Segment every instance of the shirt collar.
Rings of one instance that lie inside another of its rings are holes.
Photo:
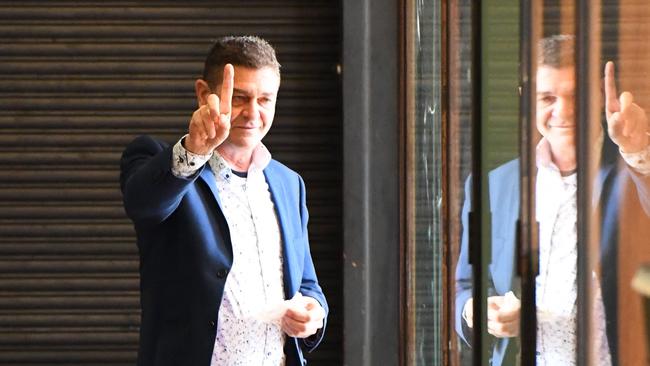
[[[553,170],[559,170],[553,162],[551,153],[550,144],[544,136],[538,144],[536,148],[536,164],[538,168],[545,168]]]
[[[272,157],[271,154],[264,144],[260,142],[257,147],[253,151],[251,161],[251,167],[249,167],[249,172],[252,167],[260,170],[264,170],[270,162]]]
[[[271,160],[271,154],[264,144],[260,142],[258,146],[253,150],[251,158],[251,163],[248,170],[248,173],[260,171],[264,170],[267,167]],[[222,157],[216,149],[213,154],[210,160],[210,165],[215,173],[223,178],[228,179],[232,174],[232,169],[228,162]]]
[[[538,169],[543,168],[554,170],[559,172],[559,170],[552,160],[550,144],[546,138],[542,138],[536,148],[536,164]],[[590,157],[591,171],[595,172],[601,157],[604,137],[602,129],[601,129],[593,145],[592,152]]]
[[[561,186],[563,181],[558,168],[552,161],[550,148],[550,144],[546,138],[542,138],[536,148],[536,164],[538,169],[536,193],[537,197],[547,197],[542,200],[537,200],[537,212],[539,218],[541,212],[545,212],[543,206],[558,204],[553,199],[554,195],[543,194],[544,189],[549,189],[552,193],[554,188],[556,191]],[[593,145],[590,158],[590,174],[597,174],[601,158],[604,139],[604,131],[601,129]],[[597,205],[602,187],[597,184],[593,186],[592,204],[593,208]]]

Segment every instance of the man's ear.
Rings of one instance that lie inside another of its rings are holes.
[[[197,100],[198,105],[199,107],[204,105],[207,104],[207,98],[212,92],[208,84],[205,80],[199,78],[195,82],[195,93]]]

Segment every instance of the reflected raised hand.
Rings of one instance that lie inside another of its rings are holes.
[[[605,104],[608,133],[613,142],[617,144],[622,151],[628,153],[632,153],[640,151],[646,148],[648,144],[648,120],[645,111],[638,105],[634,101],[633,95],[629,92],[625,91],[618,95],[617,92],[614,68],[614,62],[608,61],[605,67]]]

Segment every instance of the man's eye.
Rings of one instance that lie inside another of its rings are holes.
[[[259,101],[260,104],[266,106],[271,104],[273,100],[269,98],[260,98]]]
[[[542,104],[547,105],[553,103],[555,100],[556,99],[552,96],[544,96],[539,98],[538,97],[538,102]]]
[[[241,104],[245,103],[247,98],[244,96],[242,96],[236,95],[232,97],[232,103],[235,104]]]

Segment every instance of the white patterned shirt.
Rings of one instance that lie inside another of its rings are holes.
[[[179,176],[192,176],[207,160],[215,176],[222,208],[229,226],[234,258],[225,286],[222,301],[218,313],[217,333],[211,362],[212,366],[236,366],[240,365],[281,366],[285,364],[284,346],[285,336],[279,324],[259,322],[255,317],[262,309],[284,301],[282,244],[278,218],[263,171],[270,160],[270,154],[261,143],[254,152],[252,162],[245,178],[236,175],[225,160],[216,152],[212,155],[201,155],[193,154],[182,147],[181,140],[174,146],[172,171]]]
[[[538,321],[537,336],[537,366],[576,365],[577,331],[577,183],[575,173],[564,177],[551,161],[548,142],[543,138],[537,148],[538,168],[536,187],[536,199],[537,219],[540,223],[539,262],[539,274],[536,280],[536,300]],[[592,340],[594,347],[594,365],[607,366],[612,365],[606,331],[604,305],[599,281],[596,275],[592,272],[592,287],[595,291],[595,302],[592,314],[594,320],[593,325]],[[633,155],[621,153],[626,163],[642,174],[647,174],[650,170],[649,148]],[[596,145],[594,156],[600,156],[602,138]]]

